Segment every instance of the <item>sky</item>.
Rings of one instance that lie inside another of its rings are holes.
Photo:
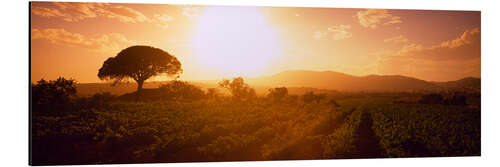
[[[52,80],[58,77],[73,78],[79,83],[102,82],[97,76],[98,70],[107,58],[116,56],[121,50],[134,45],[147,45],[162,49],[178,58],[182,64],[183,71],[180,80],[214,80],[239,76],[248,77],[268,76],[288,70],[334,71],[358,76],[373,75],[402,75],[430,81],[449,81],[469,77],[481,77],[481,13],[477,11],[410,10],[333,8],[277,7],[172,5],[160,4],[81,3],[54,2],[31,2],[31,49],[31,71],[32,83],[42,78]],[[167,78],[158,77],[151,80],[166,80]]]

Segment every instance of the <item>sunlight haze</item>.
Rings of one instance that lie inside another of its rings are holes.
[[[401,75],[429,81],[450,81],[468,77],[480,77],[481,72],[480,49],[481,33],[480,12],[466,11],[437,11],[329,8],[277,7],[250,7],[177,5],[115,4],[46,2],[31,2],[31,78],[33,82],[43,79],[55,79],[60,76],[74,79],[80,83],[104,82],[97,77],[98,70],[107,58],[116,56],[121,50],[133,45],[148,45],[162,49],[178,58],[182,65],[183,72],[179,79],[186,80],[217,80],[239,76],[247,78],[267,76],[290,70],[333,71],[356,76],[377,75]],[[159,77],[152,80],[165,80]]]

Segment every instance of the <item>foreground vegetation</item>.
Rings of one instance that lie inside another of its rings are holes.
[[[261,160],[348,158],[403,157],[447,156],[467,156],[480,155],[480,106],[476,95],[463,94],[445,95],[437,99],[435,95],[419,96],[418,100],[400,100],[404,99],[415,99],[415,95],[401,94],[362,94],[339,96],[324,94],[307,93],[303,95],[289,95],[286,88],[271,89],[266,97],[256,96],[254,90],[244,83],[243,79],[225,80],[220,83],[221,89],[228,89],[232,96],[224,96],[216,89],[202,90],[186,82],[174,81],[155,89],[119,96],[103,93],[96,94],[90,97],[77,97],[73,81],[62,78],[55,81],[40,81],[32,86],[32,147],[33,165],[54,164],[91,164],[114,163],[175,162],[212,161]]]

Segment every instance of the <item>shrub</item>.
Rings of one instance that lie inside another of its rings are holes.
[[[419,103],[426,104],[441,104],[443,103],[443,99],[442,95],[436,93],[433,93],[429,94],[422,96],[420,100],[419,99]]]
[[[174,80],[175,81],[171,81],[166,84],[160,86],[159,89],[161,93],[162,99],[175,100],[198,100],[202,99],[205,95],[204,91],[198,87],[187,82]]]
[[[219,89],[215,88],[211,88],[207,89],[206,97],[207,96],[209,98],[218,98],[220,95]]]
[[[53,80],[47,81],[43,79],[39,80],[36,84],[31,84],[32,92],[32,103],[34,112],[37,112],[43,109],[45,113],[60,111],[59,110],[68,108],[72,98],[74,98],[76,94],[76,82],[71,79],[68,80],[60,76],[57,80]]]
[[[89,100],[89,106],[103,106],[107,104],[117,98],[116,97],[116,96],[111,94],[110,92],[105,92],[101,93],[97,93],[90,97]]]
[[[313,101],[317,102],[317,103],[326,98],[326,94],[313,94],[315,93],[311,91],[306,93],[302,96],[302,100],[307,103],[313,102]]]
[[[250,99],[256,97],[256,95],[255,90],[245,83],[242,77],[236,77],[238,78],[233,78],[233,80],[231,81],[224,79],[223,81],[219,82],[219,86],[225,88],[229,90],[235,99],[242,100]]]
[[[460,95],[454,95],[451,97],[447,98],[444,102],[445,104],[452,105],[466,105],[466,96]]]
[[[273,88],[269,89],[269,91],[268,98],[269,98],[275,101],[282,101],[288,94],[288,89],[285,87],[279,87],[277,88]]]

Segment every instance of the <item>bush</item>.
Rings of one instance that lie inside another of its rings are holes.
[[[302,100],[307,103],[310,103],[314,101],[314,102],[318,102],[317,103],[326,98],[326,94],[313,94],[315,93],[311,91],[306,93],[302,96]]]
[[[444,101],[445,104],[452,105],[466,105],[466,96],[460,95],[453,95],[452,97],[448,98]]]
[[[76,82],[71,79],[68,80],[60,76],[57,80],[53,80],[47,81],[43,79],[39,80],[36,84],[31,84],[32,94],[32,99],[33,111],[36,112],[42,111],[45,113],[55,113],[61,110],[67,109],[69,106],[72,98],[74,98],[76,94]]]
[[[433,93],[429,94],[422,96],[420,100],[419,99],[419,103],[426,104],[441,104],[443,103],[443,99],[442,95],[436,93]]]
[[[203,90],[196,86],[184,81],[180,81],[174,80],[175,81],[171,81],[166,84],[160,86],[159,89],[161,93],[162,99],[173,100],[199,100],[203,98],[204,98],[205,94]]]
[[[269,91],[268,98],[269,98],[275,101],[282,101],[288,94],[288,89],[285,87],[279,87],[277,88],[273,88],[269,89]]]
[[[105,92],[101,93],[97,93],[90,97],[89,100],[89,106],[104,106],[108,104],[110,102],[116,99],[116,96],[111,94],[110,92]]]
[[[233,78],[233,80],[231,81],[224,79],[223,81],[219,82],[219,86],[225,88],[229,90],[235,99],[240,100],[244,100],[249,99],[257,97],[256,96],[255,90],[245,83],[242,77],[236,77],[238,78]]]
[[[216,98],[217,98],[221,96],[220,91],[219,93],[219,89],[215,88],[211,88],[207,89],[206,97],[207,96],[209,98],[213,98],[211,99]]]

